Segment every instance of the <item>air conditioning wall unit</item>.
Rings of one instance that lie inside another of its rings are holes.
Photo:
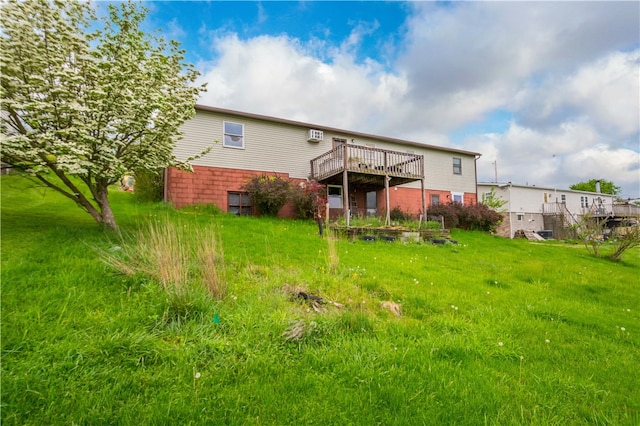
[[[317,143],[322,141],[323,139],[323,131],[321,130],[313,129],[309,129],[308,134],[308,141]]]

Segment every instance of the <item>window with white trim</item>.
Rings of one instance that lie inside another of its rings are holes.
[[[457,157],[453,157],[453,173],[456,174],[461,175],[462,173],[462,159]]]
[[[516,216],[518,222],[519,221],[523,221],[524,219],[524,214],[519,213],[518,212]]]
[[[453,192],[451,193],[452,197],[452,202],[463,204],[464,204],[464,194],[462,193]]]
[[[330,208],[343,208],[343,190],[342,186],[332,185],[327,185],[327,198]]]
[[[224,131],[223,144],[224,147],[238,148],[243,149],[244,147],[244,125],[239,123],[230,122],[224,121],[223,124]]]

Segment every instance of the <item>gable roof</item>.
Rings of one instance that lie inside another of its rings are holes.
[[[195,110],[213,112],[260,120],[267,121],[295,126],[306,127],[330,132],[337,133],[364,138],[375,139],[396,144],[407,145],[416,147],[425,148],[479,157],[480,153],[458,149],[433,145],[383,136],[364,133],[315,124],[285,119],[263,115],[244,112],[197,104],[195,106]]]

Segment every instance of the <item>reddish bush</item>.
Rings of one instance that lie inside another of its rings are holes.
[[[295,208],[297,218],[304,219],[313,218],[318,211],[324,212],[324,207],[327,201],[326,196],[326,186],[314,181],[310,181],[291,187],[290,196]]]
[[[252,177],[243,187],[248,193],[253,205],[257,207],[260,213],[267,216],[276,216],[278,212],[284,205],[289,198],[290,184],[290,180],[277,176],[273,176],[262,175]]]
[[[494,231],[499,222],[501,221],[503,216],[483,204],[464,205],[460,203],[451,203],[447,204],[441,204],[430,207],[428,211],[428,216],[442,216],[444,219],[445,227],[449,229],[456,228],[471,230]]]

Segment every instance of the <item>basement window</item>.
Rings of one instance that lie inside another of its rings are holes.
[[[227,212],[233,214],[240,216],[248,216],[252,215],[253,210],[251,201],[247,192],[228,192],[228,199]]]
[[[328,185],[327,188],[327,194],[329,206],[331,208],[343,208],[343,194],[342,190],[343,190],[342,186]]]

